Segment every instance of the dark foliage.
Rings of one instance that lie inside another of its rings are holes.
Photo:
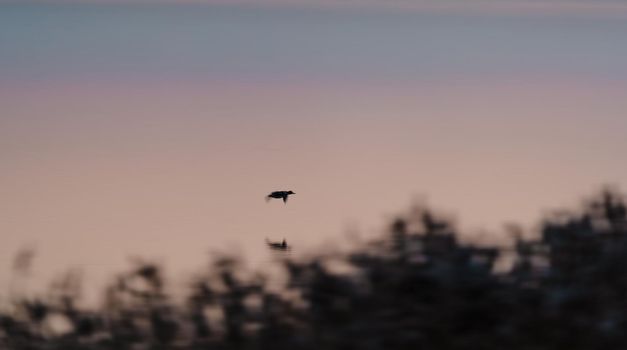
[[[627,220],[625,205],[620,195],[607,191],[588,203],[582,213],[560,215],[546,220],[537,239],[517,239],[513,248],[490,247],[461,244],[450,224],[427,211],[393,223],[387,235],[349,254],[321,256],[307,261],[284,260],[288,283],[281,292],[269,290],[264,275],[244,275],[237,259],[218,258],[206,274],[193,282],[184,306],[175,304],[167,294],[161,268],[156,264],[141,262],[129,272],[121,275],[106,291],[105,306],[99,313],[75,308],[76,288],[71,278],[60,284],[49,299],[17,301],[13,312],[0,315],[0,347],[11,349],[349,349],[571,349],[626,349],[627,343]],[[65,331],[55,333],[50,330],[53,317],[66,323]],[[500,272],[494,267],[505,259],[511,259],[513,268]]]

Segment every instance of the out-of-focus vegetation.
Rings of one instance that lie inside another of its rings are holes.
[[[287,259],[283,262],[288,282],[283,290],[268,288],[268,277],[261,274],[243,274],[238,259],[220,258],[190,286],[184,304],[174,302],[168,294],[161,268],[151,263],[139,263],[107,288],[103,307],[98,311],[77,308],[79,276],[71,273],[58,281],[44,299],[14,298],[12,310],[0,314],[0,349],[396,349],[420,348],[425,349],[627,349],[627,215],[622,196],[608,190],[587,203],[582,211],[556,215],[546,220],[535,238],[517,237],[513,247],[507,248],[461,244],[451,224],[427,210],[396,220],[383,237],[346,254],[328,254],[304,261]],[[30,254],[24,253],[16,258],[15,271],[24,271],[30,262]],[[496,267],[504,259],[510,259],[512,268],[504,270]]]

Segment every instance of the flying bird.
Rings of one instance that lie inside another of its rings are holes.
[[[284,238],[282,242],[272,242],[268,239],[266,237],[266,242],[270,249],[277,250],[289,250],[290,248],[287,244],[285,239]]]
[[[282,198],[284,203],[286,203],[289,195],[295,194],[296,193],[290,190],[291,191],[275,191],[266,196],[266,201],[268,201],[272,198]]]

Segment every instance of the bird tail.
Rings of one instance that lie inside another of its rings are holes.
[[[271,241],[267,238],[266,237],[265,241],[268,247],[272,249],[276,248],[276,243]]]

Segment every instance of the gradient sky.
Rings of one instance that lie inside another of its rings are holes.
[[[393,214],[406,210],[415,198],[423,196],[434,206],[450,211],[470,235],[485,231],[498,240],[504,222],[518,222],[531,227],[547,209],[572,205],[607,182],[627,188],[627,136],[627,8],[618,1],[555,1],[453,2],[392,2],[274,1],[262,7],[245,0],[234,4],[194,1],[181,5],[95,1],[0,3],[0,288],[0,298],[6,295],[12,257],[21,246],[34,245],[38,251],[33,273],[37,287],[71,267],[81,267],[94,290],[127,264],[132,254],[162,261],[175,281],[202,265],[211,249],[233,249],[254,263],[271,260],[263,245],[263,238],[289,239],[298,254],[328,242],[344,241],[346,231],[357,230],[367,235],[383,226]],[[297,193],[288,204],[264,202],[263,196],[275,189],[292,189]]]

